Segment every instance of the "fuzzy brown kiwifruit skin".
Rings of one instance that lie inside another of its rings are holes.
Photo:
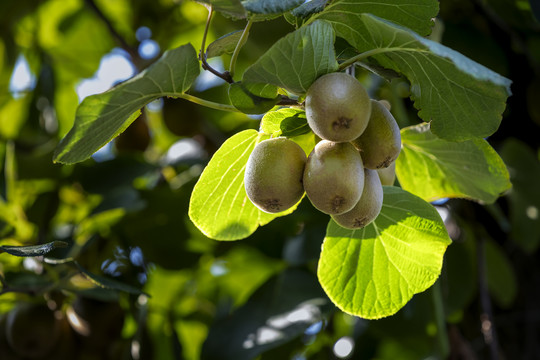
[[[303,173],[307,158],[301,147],[293,141],[283,137],[279,137],[262,141],[256,145],[247,162],[244,179],[244,183],[247,195],[254,205],[263,211],[270,213],[275,213],[287,210],[294,205],[302,198],[304,191],[302,183]]]
[[[396,164],[394,160],[388,167],[379,169],[376,170],[379,176],[382,185],[391,186],[393,186],[396,178],[396,174],[395,170]]]
[[[315,147],[309,156],[304,173],[303,181],[306,194],[315,208],[327,214],[339,214],[344,213],[352,209],[360,198],[364,185],[364,170],[361,157],[357,150],[349,143],[337,143],[325,140],[321,140]]]
[[[388,167],[399,155],[401,148],[401,139],[399,127],[394,118],[385,106],[376,100],[372,100],[372,107],[371,116],[367,127],[360,137],[351,142],[360,152],[366,168],[373,169],[378,169]]]
[[[379,214],[382,208],[383,198],[383,191],[380,179],[376,171],[365,168],[365,175],[364,188],[360,199],[353,209],[341,215],[332,215],[333,220],[341,226],[350,229],[359,229],[364,227],[371,223]]]
[[[371,111],[371,104],[370,99],[365,89],[353,76],[343,73],[331,73],[322,76],[313,83],[307,92],[305,100],[305,110],[308,123],[313,132],[321,138],[336,142],[349,142],[359,137],[367,127]]]

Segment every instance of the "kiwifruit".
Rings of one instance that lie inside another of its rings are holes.
[[[314,133],[323,139],[338,142],[349,142],[359,137],[367,127],[371,111],[371,103],[367,92],[358,80],[352,76],[344,73],[330,73],[320,77],[308,89],[305,100],[305,110],[308,123]]]
[[[308,197],[313,205],[321,211],[327,214],[339,214],[344,213],[352,209],[360,198],[364,185],[364,170],[361,157],[358,151],[349,143],[337,143],[325,140],[321,140],[315,147],[309,156],[306,165],[303,178],[304,188]]]
[[[350,229],[357,229],[365,227],[374,220],[379,214],[382,208],[383,198],[383,191],[380,179],[375,170],[365,168],[365,173],[364,188],[360,199],[353,209],[343,214],[337,215],[332,215],[333,220],[341,226]]]
[[[15,353],[21,357],[30,358],[35,358],[44,357],[50,353],[56,345],[60,337],[61,331],[61,322],[56,319],[54,313],[44,304],[20,303],[8,313],[6,321],[7,337],[8,343]]]
[[[365,168],[376,169],[387,167],[398,157],[401,149],[401,139],[399,127],[391,113],[386,108],[386,107],[376,100],[372,100],[372,109],[369,123],[363,134],[352,142],[361,153]]]
[[[391,111],[391,105],[389,101],[382,99],[383,100],[378,100],[379,103],[384,106],[387,110]]]
[[[245,173],[244,182],[247,195],[254,205],[263,211],[270,213],[275,213],[283,211],[293,206],[302,198],[304,191],[302,184],[302,177],[307,157],[301,147],[293,141],[283,137],[265,140],[256,145],[247,162]]]
[[[376,170],[379,176],[382,185],[391,186],[393,186],[395,181],[396,175],[395,169],[396,165],[395,161],[393,161],[389,166],[385,168],[381,168]]]

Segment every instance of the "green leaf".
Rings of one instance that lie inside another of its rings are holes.
[[[92,154],[121,133],[139,116],[141,108],[150,102],[163,96],[177,97],[182,95],[191,85],[199,73],[199,65],[196,53],[192,45],[188,44],[173,50],[165,52],[161,58],[149,68],[133,78],[104,93],[87,97],[78,107],[74,126],[58,145],[54,155],[54,161],[69,164],[79,162],[89,158]]]
[[[27,119],[31,96],[27,95],[23,97],[15,99],[8,95],[0,99],[0,138],[5,139],[12,139],[17,138],[22,127]]]
[[[335,0],[323,11],[321,18],[327,19],[333,22],[342,22],[352,25],[350,32],[356,31],[354,24],[348,21],[353,18],[365,13],[389,20],[395,23],[408,28],[422,35],[427,35],[431,33],[431,28],[433,24],[433,20],[437,15],[439,11],[439,5],[437,0],[383,0],[379,1],[363,0]]]
[[[485,242],[485,255],[487,278],[488,288],[490,293],[497,304],[499,306],[503,308],[509,308],[514,301],[517,295],[517,280],[516,275],[509,260],[504,252],[494,241],[490,240]]]
[[[242,30],[238,30],[225,35],[214,41],[209,45],[206,50],[206,54],[207,58],[211,58],[225,54],[232,54],[235,49],[237,44],[241,37],[243,32]]]
[[[532,149],[524,143],[514,138],[511,138],[505,141],[501,150],[501,155],[508,167],[513,187],[508,194],[509,208],[509,214],[511,226],[510,237],[523,249],[528,253],[532,253],[537,250],[540,243],[540,189],[539,185],[540,173],[540,163],[536,155]]]
[[[344,38],[360,52],[366,52],[361,56],[376,61],[378,65],[405,75],[411,83],[411,96],[421,118],[427,122],[431,122],[431,131],[439,137],[455,141],[462,141],[474,138],[489,136],[496,131],[500,123],[506,100],[510,93],[510,81],[457,52],[442,45],[424,38],[408,29],[368,14],[344,13],[340,15],[325,11],[318,17],[332,22],[337,35]]]
[[[245,9],[252,13],[257,14],[274,15],[278,15],[286,12],[302,4],[305,0],[245,0],[241,2]]]
[[[402,151],[396,162],[396,172],[401,185],[406,190],[428,201],[432,201],[442,198],[465,198],[490,203],[494,202],[500,194],[509,189],[511,185],[506,167],[502,160],[492,147],[483,139],[468,140],[460,143],[443,140],[432,134],[429,128],[429,123],[401,129],[402,143]]]
[[[243,6],[240,0],[196,0],[197,2],[206,4],[211,5],[214,10],[234,19],[242,19],[246,17],[246,11]]]
[[[58,248],[63,248],[67,247],[68,243],[61,241],[53,241],[45,244],[29,246],[10,246],[6,245],[0,246],[0,253],[5,252],[11,255],[22,257],[29,257],[42,256]]]
[[[332,301],[342,310],[347,313],[369,319],[376,319],[392,315],[404,306],[414,295],[427,289],[436,281],[441,271],[444,253],[451,241],[439,214],[429,203],[399,188],[384,186],[384,201],[381,213],[373,223],[360,230],[349,230],[341,227],[333,221],[329,223],[318,267],[319,281]]]
[[[244,172],[248,158],[256,144],[270,137],[253,130],[245,130],[229,138],[214,155],[203,172],[192,192],[189,208],[189,217],[199,230],[207,236],[217,240],[236,240],[245,238],[252,234],[258,227],[267,224],[276,217],[285,215],[294,211],[295,207],[284,212],[273,214],[265,213],[253,205],[247,196],[244,186]]]
[[[287,269],[261,286],[247,302],[231,314],[213,324],[204,343],[201,358],[207,360],[248,360],[257,358],[259,354],[284,344],[302,335],[309,326],[323,320],[325,315],[332,312],[333,307],[325,296],[314,275],[305,270],[297,269]]]
[[[307,2],[296,8],[290,13],[296,17],[305,18],[313,14],[323,11],[325,6],[328,0],[312,0]]]
[[[307,27],[303,27],[287,35],[275,43],[264,55],[244,72],[243,81],[247,83],[269,83],[287,90],[296,94],[304,94],[311,84],[321,75],[338,70],[333,44],[335,37],[334,32],[329,23],[322,21],[317,21]]]
[[[238,82],[230,84],[228,93],[231,104],[237,109],[247,114],[262,114],[270,110],[278,103],[280,98],[276,87],[268,84],[246,84],[242,82]]]
[[[260,130],[264,133],[276,137],[280,136],[293,137],[309,133],[311,130],[307,122],[307,119],[304,111],[299,109],[291,108],[283,108],[276,111],[266,113],[261,121]]]
[[[102,288],[121,291],[127,293],[132,294],[139,295],[143,294],[149,296],[141,290],[135,287],[110,278],[105,277],[91,273],[77,262],[75,264],[81,273],[90,281],[96,285]]]

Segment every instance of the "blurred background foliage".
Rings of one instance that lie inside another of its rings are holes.
[[[516,0],[442,1],[432,38],[462,53],[513,80],[512,91],[500,130],[487,140],[501,154],[510,171],[513,189],[490,206],[454,199],[436,203],[454,242],[447,251],[442,276],[433,288],[417,296],[394,317],[368,322],[340,312],[329,302],[318,283],[315,270],[328,219],[305,201],[290,217],[278,218],[242,242],[219,242],[208,239],[186,217],[191,190],[209,158],[229,136],[243,129],[259,127],[257,118],[203,108],[183,100],[164,99],[151,103],[126,132],[86,161],[74,166],[54,165],[51,160],[54,147],[72,125],[77,105],[86,95],[101,92],[141,71],[158,58],[162,51],[190,42],[199,49],[208,10],[195,2],[176,0],[21,0],[0,2],[0,245],[36,245],[61,240],[69,244],[43,257],[19,258],[0,252],[0,359],[342,359],[535,359],[540,355],[540,272],[538,252],[540,241],[540,15],[536,1]],[[400,79],[388,83],[367,72],[357,72],[373,97],[389,100],[400,127],[419,122],[408,96],[408,84]],[[254,24],[237,64],[237,75],[293,27],[282,18]],[[190,92],[205,99],[227,103],[226,88],[220,80],[205,71]],[[213,20],[208,43],[245,25],[218,15]],[[230,60],[226,57],[210,63],[219,69]]]

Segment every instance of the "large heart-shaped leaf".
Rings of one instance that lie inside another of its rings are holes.
[[[396,169],[397,175],[401,185],[404,189],[428,201],[448,197],[466,198],[490,203],[495,201],[502,193],[511,187],[508,171],[502,160],[488,142],[482,139],[475,139],[457,143],[438,138],[430,132],[429,123],[410,127],[401,130],[402,144],[402,151],[397,160]]]
[[[381,0],[377,1],[367,0],[336,0],[324,10],[324,18],[335,18],[340,17],[344,18],[365,13],[372,14],[408,28],[422,35],[428,35],[431,31],[433,20],[438,13],[439,7],[438,1],[434,0]]]
[[[506,100],[510,93],[510,81],[455,51],[433,41],[423,38],[411,30],[372,15],[353,12],[338,13],[325,11],[316,17],[332,23],[337,35],[345,39],[361,53],[361,57],[376,62],[378,66],[395,71],[407,77],[411,84],[411,94],[415,107],[419,109],[419,115],[425,122],[431,122],[431,131],[439,137],[454,141],[462,141],[491,135],[496,131],[500,123]]]
[[[235,240],[244,238],[250,235],[261,225],[265,225],[275,218],[291,213],[296,207],[280,213],[274,214],[265,213],[253,205],[247,196],[244,186],[244,175],[246,163],[255,145],[271,136],[259,133],[254,130],[245,130],[229,138],[214,155],[208,164],[194,188],[190,199],[189,214],[191,220],[206,236],[218,240]]]
[[[332,301],[345,312],[368,319],[375,319],[393,315],[407,303],[414,294],[424,291],[435,282],[441,271],[444,253],[451,241],[442,220],[433,206],[419,198],[399,188],[385,186],[383,208],[376,220],[365,228],[358,230],[349,230],[341,227],[333,221],[329,223],[318,267],[318,276],[322,286]]]

